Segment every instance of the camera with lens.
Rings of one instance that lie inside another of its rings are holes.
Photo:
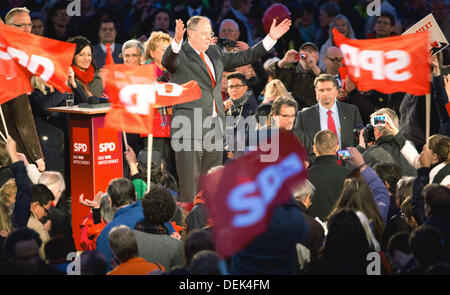
[[[237,47],[237,41],[233,41],[225,38],[218,38],[217,41],[217,45],[221,47]]]
[[[367,124],[364,128],[363,124],[355,127],[357,128],[353,129],[354,137],[354,141],[355,145],[358,145],[359,143],[359,136],[361,132],[361,130],[364,130],[363,137],[364,135],[364,140],[366,145],[366,147],[368,143],[372,143],[376,141],[375,140],[374,128],[371,124]]]

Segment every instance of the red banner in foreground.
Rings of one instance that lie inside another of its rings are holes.
[[[271,144],[272,149],[269,153],[278,153],[275,161],[269,162],[261,161],[263,155],[267,155],[267,152],[261,152],[262,149],[250,152],[220,169],[200,178],[200,186],[204,193],[209,216],[212,220],[216,249],[220,256],[224,258],[229,256],[243,248],[257,236],[265,231],[270,221],[274,208],[288,201],[293,195],[293,189],[302,183],[309,176],[304,163],[307,158],[305,149],[292,134],[281,132],[272,135]]]

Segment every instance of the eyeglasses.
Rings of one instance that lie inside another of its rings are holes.
[[[43,206],[39,204],[45,211],[48,216],[49,214],[49,210]]]
[[[29,23],[31,24],[13,24],[13,26],[17,27],[22,29],[27,27],[32,28],[33,28],[33,24]]]
[[[333,62],[340,62],[344,59],[342,57],[338,57],[332,58],[327,56],[327,58]]]
[[[127,59],[130,58],[134,58],[134,59],[139,57],[139,55],[135,54],[126,54],[122,55],[122,57]]]
[[[238,89],[243,87],[247,85],[229,85],[228,88],[233,89],[235,88]]]

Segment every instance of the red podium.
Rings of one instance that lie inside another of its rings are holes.
[[[50,111],[68,113],[69,115],[70,157],[70,163],[72,211],[72,223],[73,235],[76,247],[80,250],[80,243],[81,233],[80,226],[84,218],[90,213],[90,209],[84,206],[79,203],[79,196],[83,193],[85,199],[92,200],[99,190],[105,192],[111,179],[119,177],[123,177],[122,148],[122,133],[112,129],[104,128],[105,113],[109,110],[109,107],[95,108],[81,108],[77,106],[72,107],[56,107],[47,109]]]

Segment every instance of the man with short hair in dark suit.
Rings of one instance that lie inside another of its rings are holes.
[[[336,154],[339,148],[337,137],[331,130],[322,130],[317,133],[314,138],[313,150],[317,157],[309,169],[309,179],[316,189],[312,203],[308,210],[309,214],[314,217],[318,217],[325,222],[327,217],[331,211],[341,192],[343,185],[345,179],[352,170],[338,165]]]
[[[194,16],[187,23],[187,29],[181,20],[177,19],[174,37],[172,43],[166,50],[161,63],[169,72],[171,82],[182,84],[192,80],[197,81],[201,91],[201,98],[194,101],[174,106],[171,130],[172,146],[175,152],[180,198],[181,202],[191,202],[198,191],[198,177],[207,172],[211,168],[222,164],[224,143],[225,117],[221,89],[223,71],[252,63],[267,54],[275,44],[277,39],[287,32],[292,22],[286,18],[277,25],[273,22],[268,36],[253,47],[244,51],[229,53],[224,52],[220,47],[214,44],[212,27],[209,19],[201,16]],[[182,43],[185,30],[187,33],[187,42]]]
[[[316,96],[318,103],[311,107],[298,112],[293,132],[303,143],[308,150],[310,156],[310,160],[314,160],[314,155],[312,145],[313,139],[317,132],[326,129],[330,130],[337,135],[339,148],[344,149],[350,146],[355,146],[355,142],[353,132],[355,126],[363,124],[358,108],[354,105],[341,102],[335,99],[339,92],[338,83],[334,77],[328,74],[321,74],[314,81]]]
[[[110,19],[105,20],[101,21],[98,34],[99,38],[99,43],[94,46],[94,57],[96,62],[96,66],[99,68],[104,67],[107,55],[107,43],[110,46],[113,59],[115,64],[123,63],[123,60],[121,56],[122,50],[122,44],[115,43],[117,34],[116,27],[114,21]]]

